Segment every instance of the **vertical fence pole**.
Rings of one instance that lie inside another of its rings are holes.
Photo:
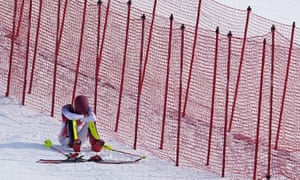
[[[97,93],[98,82],[99,78],[98,80],[98,74],[99,72],[97,66],[98,68],[98,58],[99,54],[100,38],[100,28],[101,22],[100,24],[101,18],[101,11],[102,1],[100,0],[98,0],[97,4],[98,6],[98,20],[97,24],[98,22],[97,31],[97,40],[96,57],[96,62],[95,79],[95,83],[94,100],[94,113],[97,114],[97,94],[98,92]]]
[[[141,18],[142,18],[142,22],[141,39],[141,43],[140,56],[139,73],[138,90],[137,100],[136,113],[135,131],[134,142],[134,147],[132,148],[136,149],[137,145],[138,126],[139,114],[140,105],[141,89],[141,81],[142,69],[143,55],[144,43],[145,25],[145,19],[146,17],[144,13]]]
[[[162,126],[161,141],[160,145],[160,149],[163,149],[164,133],[165,127],[166,115],[167,107],[167,103],[168,89],[169,81],[170,63],[171,56],[172,42],[172,37],[173,19],[173,14],[171,14],[170,16],[170,20],[169,37],[168,51],[167,68],[166,78],[165,87],[164,105],[163,111]]]
[[[83,42],[84,32],[85,26],[86,12],[87,4],[87,0],[84,1],[84,6],[82,22],[81,30],[80,43],[79,45],[78,56],[76,69],[75,76],[75,80],[73,88],[72,100],[72,104],[75,98],[77,85],[79,72],[80,65],[81,61],[81,57]]]
[[[214,111],[214,107],[215,91],[216,81],[217,73],[217,69],[218,51],[219,33],[219,27],[217,27],[216,32],[216,37],[215,50],[214,67],[212,88],[212,94],[211,107],[210,124],[209,137],[208,144],[207,161],[206,165],[208,166],[209,164],[210,157],[211,145],[212,133],[213,127]]]
[[[108,20],[108,18],[110,7],[110,0],[108,0],[107,5],[106,13],[102,36],[101,43],[99,51],[99,53],[97,53],[97,57],[95,73],[95,83],[94,100],[94,110],[95,112],[98,110],[96,110],[98,94],[98,85],[99,77],[100,67],[102,59],[103,50],[104,46],[106,32]],[[98,5],[102,6],[102,1],[97,1],[99,2]],[[99,22],[98,27],[99,27],[100,27],[100,23]],[[100,15],[97,17],[100,18]],[[100,31],[99,28],[98,28],[98,31]],[[101,8],[100,6],[99,8]]]
[[[235,108],[237,98],[238,94],[238,91],[240,79],[242,68],[242,66],[244,58],[244,54],[246,45],[247,37],[248,27],[250,16],[250,14],[251,10],[250,5],[247,10],[247,15],[245,27],[243,42],[242,47],[240,59],[240,62],[238,72],[236,85],[235,89],[234,98],[232,106],[231,116],[230,118],[229,127],[228,131],[230,132],[232,128],[232,124]]]
[[[152,35],[154,23],[155,15],[156,17],[156,12],[157,0],[154,0],[154,4],[152,14],[152,18],[149,34],[148,42],[146,52],[145,58],[143,71],[142,76],[142,81],[141,79],[142,85],[143,88],[144,77],[145,77],[146,70],[148,59],[151,43],[152,39]]]
[[[180,146],[180,137],[181,123],[181,119],[182,111],[181,111],[182,91],[183,68],[184,52],[184,32],[185,28],[184,24],[182,24],[181,29],[181,45],[180,68],[179,86],[179,92],[178,109],[178,119],[177,140],[176,157],[176,166],[179,166]]]
[[[55,96],[56,92],[56,74],[57,70],[58,56],[59,48],[60,44],[60,40],[61,38],[59,37],[60,33],[59,22],[60,24],[60,9],[61,3],[62,2],[58,1],[57,14],[57,20],[56,37],[56,45],[55,54],[53,75],[53,79],[52,96],[51,113],[52,118],[54,115]],[[63,29],[62,27],[61,29]]]
[[[118,127],[120,118],[120,114],[122,99],[123,92],[124,80],[125,75],[126,61],[127,57],[128,39],[129,31],[130,19],[131,1],[132,0],[130,0],[127,2],[128,8],[127,24],[126,31],[126,35],[124,48],[123,57],[122,75],[121,79],[119,95],[118,107],[116,119],[115,132],[119,131],[118,130]]]
[[[270,170],[271,168],[271,160],[272,142],[272,131],[273,107],[273,100],[274,80],[274,61],[275,55],[274,57],[275,51],[275,26],[274,24],[271,28],[272,34],[272,49],[271,54],[272,52],[271,59],[271,65],[270,82],[270,104],[269,127],[269,135],[268,152],[268,162],[267,173],[266,178],[269,179],[271,178]]]
[[[15,0],[14,3],[14,8],[12,24],[12,28],[11,45],[10,53],[9,64],[9,68],[7,84],[6,92],[6,96],[9,96],[10,90],[11,75],[12,71],[13,51],[14,53],[14,41],[16,36],[15,35],[15,25],[17,10],[17,0]]]
[[[256,180],[257,170],[258,152],[259,140],[259,136],[260,132],[259,131],[260,127],[260,123],[262,102],[263,84],[264,72],[266,48],[266,40],[265,38],[263,42],[262,59],[261,71],[260,86],[259,96],[258,109],[257,123],[256,136],[256,145],[255,152],[254,165],[253,180]]]
[[[278,149],[278,144],[280,132],[281,125],[283,113],[285,100],[286,94],[287,85],[288,81],[290,66],[292,52],[293,46],[294,36],[295,26],[295,22],[293,22],[292,29],[290,44],[288,58],[286,70],[286,75],[285,77],[284,88],[281,103],[280,113],[278,125],[275,144],[275,149]]]
[[[29,4],[29,9],[28,22],[27,39],[26,56],[24,71],[24,75],[23,90],[22,101],[22,105],[25,105],[26,88],[27,82],[27,75],[28,67],[29,57],[30,41],[31,25],[32,9],[32,1],[30,1]]]
[[[20,6],[20,11],[18,23],[16,34],[16,37],[20,36],[19,35],[19,33],[21,25],[23,14],[24,7],[25,3],[25,0],[22,0],[21,7]]]
[[[202,0],[199,0],[198,9],[196,24],[195,29],[194,40],[193,44],[192,55],[190,65],[188,80],[186,91],[184,104],[183,111],[183,116],[185,116],[187,104],[189,93],[190,84],[191,80],[192,73],[194,60],[195,58],[195,53],[197,41],[198,35],[198,28],[200,20],[200,18],[201,4]]]
[[[59,28],[60,16],[60,1],[58,1],[58,8],[57,23],[57,27],[56,44],[55,53],[54,66],[53,81],[52,96],[52,100],[51,115],[53,118],[54,114],[55,97],[56,91],[56,79],[57,70],[58,56],[61,42],[63,30],[64,28],[64,24],[66,13],[67,8],[68,0],[65,1],[63,16],[62,17],[61,28]]]
[[[35,42],[33,58],[31,73],[30,78],[30,82],[29,86],[28,93],[31,94],[32,90],[33,81],[35,68],[37,52],[38,42],[40,30],[40,26],[42,9],[42,5],[43,1],[41,0],[40,0],[40,4],[39,9],[37,25],[37,30],[35,38]]]
[[[228,105],[229,91],[230,73],[231,55],[231,47],[232,35],[231,31],[230,31],[227,36],[228,36],[228,53],[227,70],[227,74],[226,89],[225,106],[225,116],[224,131],[224,135],[223,150],[223,154],[222,171],[222,177],[226,176],[225,175],[225,171],[226,153],[226,147],[227,133],[228,115]]]

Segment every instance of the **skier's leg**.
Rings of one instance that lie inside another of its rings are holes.
[[[89,131],[88,128],[88,123],[85,123],[81,128],[78,133],[78,136],[82,143],[83,145],[87,140]]]
[[[77,128],[77,124],[76,120],[68,120],[67,123],[69,137],[70,141],[69,143],[70,147],[72,147],[75,152],[80,152],[81,141],[78,136]]]
[[[62,127],[60,132],[58,136],[58,140],[60,144],[64,147],[68,147],[69,145],[70,140],[68,134],[68,129],[67,124],[66,122],[62,124]]]
[[[69,145],[70,140],[69,139],[68,137],[59,136],[58,139],[59,143],[64,147],[68,147]]]
[[[96,128],[95,122],[89,122],[88,125],[88,131],[89,141],[91,145],[91,149],[96,152],[100,152],[102,148],[105,143],[103,140],[101,140]]]

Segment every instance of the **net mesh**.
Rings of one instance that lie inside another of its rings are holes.
[[[126,55],[124,55],[125,47],[128,7],[125,2],[112,1],[109,7],[106,0],[101,7],[100,30],[100,42],[97,43],[98,7],[95,2],[88,2],[83,36],[81,56],[78,57],[83,17],[83,1],[61,1],[59,24],[63,34],[60,38],[57,27],[58,1],[43,1],[39,37],[36,42],[39,8],[41,4],[37,1],[33,1],[31,35],[29,42],[27,38],[29,2],[26,0],[22,10],[22,1],[18,1],[16,15],[16,32],[19,36],[15,39],[14,50],[12,56],[10,90],[9,94],[21,100],[24,84],[26,49],[28,41],[30,51],[28,72],[32,71],[34,46],[38,42],[34,74],[27,73],[27,80],[33,78],[32,93],[26,93],[25,104],[46,113],[50,113],[52,102],[56,44],[60,41],[57,59],[56,86],[54,101],[54,116],[60,118],[61,106],[72,101],[77,62],[80,62],[76,93],[88,95],[92,106],[97,106],[98,128],[108,132],[122,142],[129,145],[133,145],[136,119],[142,25],[141,15],[146,14],[144,37],[143,64],[146,68],[141,96],[137,144],[137,148],[143,148],[162,158],[175,161],[177,144],[179,94],[180,58],[183,52],[183,86],[182,101],[185,97],[193,49],[195,54],[185,117],[181,118],[179,164],[197,169],[201,167],[220,174],[222,167],[227,74],[228,46],[227,32],[233,32],[232,44],[228,104],[229,119],[233,109],[234,97],[236,95],[236,103],[233,115],[231,132],[227,134],[226,176],[233,177],[237,174],[241,176],[251,177],[254,169],[254,156],[257,132],[259,92],[262,60],[263,39],[266,39],[266,58],[262,91],[262,109],[259,133],[258,169],[257,178],[263,178],[267,171],[269,132],[272,46],[271,26],[275,24],[275,60],[273,86],[272,139],[272,160],[271,171],[274,176],[296,179],[299,175],[299,169],[300,125],[299,121],[300,101],[299,62],[300,52],[299,48],[300,34],[297,27],[295,32],[281,124],[278,149],[274,150],[282,103],[290,44],[291,26],[275,22],[245,10],[234,9],[213,1],[202,1],[199,28],[195,49],[193,45],[199,1],[178,2],[157,0],[156,13],[152,16],[154,1],[134,2],[130,11],[130,20]],[[6,93],[8,80],[14,6],[13,1],[5,1],[1,3],[0,45],[1,93]],[[170,58],[170,68],[163,150],[158,148],[161,141],[162,123],[168,55],[170,22],[169,16],[174,13]],[[217,67],[214,102],[214,113],[209,166],[205,166],[207,159],[211,112],[215,58],[216,34],[216,26],[220,29],[218,44]],[[98,97],[95,105],[94,100],[96,63],[101,45],[103,41],[102,57],[100,65]],[[247,17],[250,13],[244,56],[241,57]],[[180,25],[185,23],[184,40],[184,51],[181,52],[181,32]],[[125,63],[122,100],[119,99],[123,63]],[[118,107],[121,102],[118,133],[114,133]],[[237,95],[235,93],[241,58],[243,61]],[[153,16],[154,20],[152,34],[150,29]],[[107,29],[103,28],[107,17]],[[65,12],[64,24],[61,23]],[[30,82],[26,82],[26,90]],[[64,13],[65,2],[67,7]]]

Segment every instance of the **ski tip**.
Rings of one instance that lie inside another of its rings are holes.
[[[50,148],[52,147],[52,143],[50,139],[46,139],[44,142],[45,147]]]

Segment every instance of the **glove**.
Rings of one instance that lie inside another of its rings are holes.
[[[81,142],[79,139],[77,139],[73,141],[72,147],[75,153],[76,152],[80,152]]]

